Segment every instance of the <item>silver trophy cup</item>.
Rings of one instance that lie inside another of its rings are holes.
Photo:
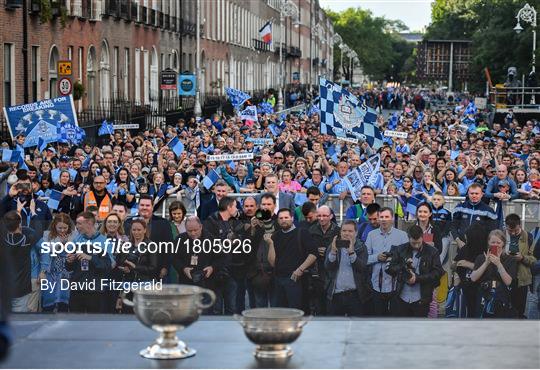
[[[178,359],[190,357],[196,355],[196,350],[188,347],[185,343],[177,338],[176,332],[184,329],[197,320],[203,309],[213,306],[216,296],[211,290],[189,285],[173,285],[162,285],[162,289],[157,290],[134,290],[133,302],[124,298],[124,303],[133,307],[136,316],[144,325],[161,333],[156,342],[139,352],[141,356],[151,359]],[[209,302],[203,303],[205,297],[209,298]]]

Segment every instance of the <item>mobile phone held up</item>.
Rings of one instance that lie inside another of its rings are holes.
[[[489,247],[489,253],[494,255],[496,256],[498,255],[497,250],[498,249],[496,245],[493,245]]]
[[[350,242],[348,240],[338,239],[336,241],[336,247],[339,248],[348,248],[350,244]]]

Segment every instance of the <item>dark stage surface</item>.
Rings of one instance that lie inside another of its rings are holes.
[[[16,338],[10,355],[0,368],[269,368],[274,367],[297,368],[520,368],[540,368],[540,321],[508,321],[406,320],[316,319],[306,325],[302,335],[292,346],[295,355],[285,363],[259,362],[252,355],[254,345],[247,340],[240,325],[231,319],[219,317],[203,317],[183,332],[179,332],[179,338],[198,351],[195,357],[174,361],[147,360],[139,356],[138,351],[152,343],[158,333],[147,329],[132,316],[94,315],[72,315],[28,315],[11,317]]]

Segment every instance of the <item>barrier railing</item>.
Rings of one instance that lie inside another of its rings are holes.
[[[524,200],[503,201],[503,209],[504,215],[515,213],[521,216],[522,223],[522,227],[529,231],[540,225],[540,201]],[[339,199],[339,194],[328,194],[326,203],[339,201],[338,212],[334,207],[330,207],[334,210],[339,225],[343,220],[347,210],[345,206],[346,203],[351,204],[350,197],[343,200]],[[396,209],[397,203],[397,197],[390,195],[376,195],[376,202],[383,207],[388,207],[392,209]],[[173,195],[163,201],[158,210],[154,213],[168,219],[168,206],[167,204],[169,200],[179,200],[177,196]],[[452,212],[457,205],[466,199],[463,197],[445,197],[445,208]],[[255,197],[261,193],[230,193],[229,196],[240,199],[244,199],[248,197]],[[496,209],[492,201],[491,205]]]

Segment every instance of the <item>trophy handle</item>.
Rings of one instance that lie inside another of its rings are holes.
[[[133,307],[134,307],[134,303],[130,300],[126,298],[126,296],[125,292],[121,292],[120,295],[119,295],[122,300],[123,303],[128,306]]]
[[[211,307],[215,302],[216,298],[214,292],[208,289],[202,289],[202,287],[200,293],[201,298],[199,302],[198,303],[199,308],[204,309]],[[210,302],[208,304],[204,304],[202,301],[202,299],[205,294],[210,298]]]
[[[298,324],[298,328],[302,328],[304,326],[310,321],[314,318],[313,317],[311,314],[310,316],[306,316],[302,322],[301,320]]]
[[[243,319],[243,316],[242,316],[238,314],[233,314],[233,318],[239,322],[242,327],[245,327],[245,323]]]

